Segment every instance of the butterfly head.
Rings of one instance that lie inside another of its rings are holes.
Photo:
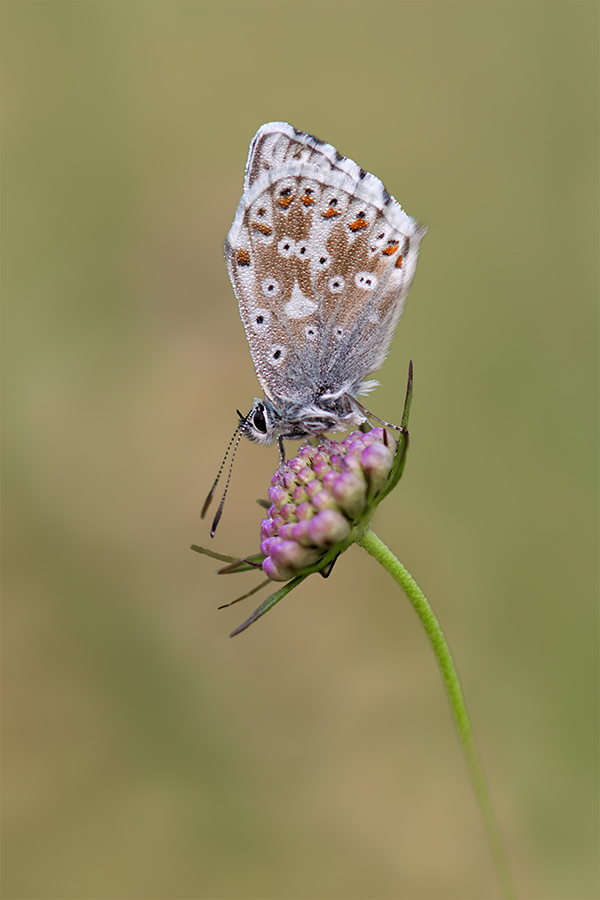
[[[312,436],[319,436],[328,432],[344,430],[359,425],[367,418],[357,407],[352,404],[349,397],[343,395],[334,399],[319,397],[308,403],[281,403],[278,408],[268,399],[255,399],[254,405],[246,416],[242,416],[239,412],[241,433],[252,441],[268,445],[280,438],[296,440]]]

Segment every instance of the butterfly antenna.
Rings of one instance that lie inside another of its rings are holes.
[[[242,425],[245,423],[241,423],[240,426],[239,431],[233,450],[226,482],[222,497],[211,527],[211,537],[214,537],[215,532],[223,511],[225,501],[231,477],[235,456],[243,432]]]
[[[216,478],[203,505],[200,518],[204,518],[213,498],[214,494],[216,488],[224,468],[231,447],[236,437],[244,422],[240,421],[233,434],[228,446],[222,463],[220,467]]]
[[[210,536],[214,537],[219,523],[223,514],[223,508],[225,505],[225,500],[231,479],[231,474],[233,470],[233,464],[235,460],[235,456],[244,432],[244,426],[248,420],[248,416],[242,416],[238,409],[238,415],[240,418],[240,423],[234,432],[229,444],[225,458],[221,464],[221,468],[207,498],[202,511],[205,512],[211,499],[224,466],[227,455],[235,437],[235,442],[231,456],[231,461],[229,464],[229,470],[225,484],[225,489],[214,518],[210,531]]]

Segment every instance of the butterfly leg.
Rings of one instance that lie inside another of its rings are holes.
[[[337,554],[331,562],[327,566],[320,570],[319,569],[319,574],[324,578],[328,578],[331,573],[336,562],[340,554]]]
[[[351,402],[367,417],[376,421],[383,426],[400,432],[405,434],[409,434],[408,429],[401,425],[396,425],[383,420],[362,406],[358,400],[350,395],[346,395]]]
[[[285,462],[285,449],[283,441],[283,438],[280,434],[277,439],[278,443],[280,460],[280,466]]]

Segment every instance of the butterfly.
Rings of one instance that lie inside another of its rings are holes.
[[[357,399],[379,383],[365,378],[383,364],[415,272],[420,244],[427,229],[404,212],[379,179],[339,153],[334,147],[281,121],[261,126],[251,143],[245,173],[243,194],[225,244],[225,257],[263,398],[256,398],[248,415],[241,416],[236,434],[267,445],[278,440],[281,460],[285,458],[283,440],[319,435],[360,425],[372,416]]]
[[[225,244],[225,258],[263,396],[243,419],[242,434],[267,445],[276,439],[295,439],[359,425],[368,417],[356,398],[378,384],[364,378],[383,364],[415,272],[420,243],[426,229],[405,213],[379,180],[331,146],[280,121],[261,126],[250,146],[241,201]]]

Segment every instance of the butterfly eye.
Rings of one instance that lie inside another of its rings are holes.
[[[259,405],[256,409],[253,415],[253,424],[257,431],[264,434],[267,432],[267,424],[262,405]]]

